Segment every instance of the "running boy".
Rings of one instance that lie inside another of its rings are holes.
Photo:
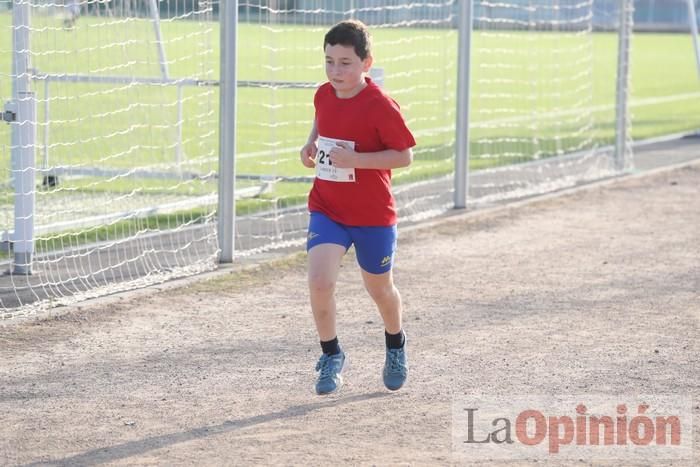
[[[365,287],[376,304],[385,326],[386,356],[383,372],[384,385],[391,390],[398,390],[405,383],[408,373],[402,318],[401,298],[393,282],[392,267],[397,238],[395,201],[391,191],[391,169],[408,166],[413,160],[412,147],[416,144],[402,117],[398,105],[390,98],[366,75],[372,64],[369,32],[361,21],[350,20],[337,23],[325,34],[324,43],[327,82],[318,88],[314,98],[315,119],[307,142],[300,151],[302,165],[316,169],[316,177],[308,199],[310,215],[307,243],[310,302],[323,353],[316,368],[319,373],[315,388],[318,394],[332,393],[342,386],[341,373],[345,364],[345,354],[339,344],[336,331],[335,287],[342,259],[353,243]]]

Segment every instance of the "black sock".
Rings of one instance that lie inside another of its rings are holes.
[[[389,334],[385,329],[385,334],[386,346],[391,349],[398,349],[403,347],[405,342],[405,335],[402,328],[397,334]]]
[[[329,341],[322,341],[320,342],[322,349],[323,353],[330,355],[334,355],[340,353],[340,349],[339,342],[337,336]]]

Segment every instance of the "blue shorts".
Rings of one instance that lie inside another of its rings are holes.
[[[391,270],[396,249],[397,233],[397,226],[361,227],[346,226],[336,222],[319,212],[311,212],[307,238],[307,251],[316,245],[329,243],[343,246],[346,250],[354,244],[358,263],[363,270],[373,274],[382,274]]]

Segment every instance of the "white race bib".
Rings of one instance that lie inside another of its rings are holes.
[[[315,161],[316,163],[316,177],[323,180],[338,182],[355,182],[355,168],[338,168],[332,165],[329,156],[330,151],[340,142],[347,143],[353,150],[355,143],[350,141],[329,138],[323,137],[319,137],[317,142],[318,148]]]

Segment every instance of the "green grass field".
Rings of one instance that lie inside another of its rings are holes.
[[[489,34],[476,30],[472,63],[472,169],[515,163],[614,141],[615,70],[617,35],[597,32],[589,36],[543,33]],[[177,134],[177,89],[171,86],[52,83],[49,88],[50,122],[46,127],[43,102],[46,98],[43,82],[37,82],[40,144],[49,128],[49,164],[108,169],[141,168],[154,171],[174,171]],[[386,89],[400,103],[410,127],[418,136],[415,164],[395,173],[396,184],[451,172],[454,135],[457,31],[387,28],[373,31],[375,63],[386,71]],[[58,17],[33,17],[33,66],[42,73],[159,77],[159,64],[149,20],[124,22],[83,16],[73,31],[62,30]],[[700,128],[700,82],[696,71],[691,40],[687,34],[635,34],[632,46],[632,137],[637,140]],[[240,88],[238,98],[237,173],[282,176],[311,175],[299,164],[296,149],[305,141],[313,114],[312,89]],[[241,23],[239,33],[239,80],[318,82],[324,80],[321,40],[326,27],[271,27]],[[183,91],[182,170],[200,174],[215,173],[218,165],[218,87],[184,87]],[[218,79],[218,25],[166,20],[162,24],[171,77]],[[87,176],[61,182],[65,190],[128,192],[132,190],[198,195],[216,192],[215,178],[168,181],[122,177]],[[239,212],[300,202],[309,188],[305,183],[276,183],[274,191],[254,200],[240,201]],[[4,12],[0,16],[0,32],[7,40],[0,41],[0,100],[11,96],[11,16]],[[0,125],[0,166],[10,168],[9,125]],[[37,155],[38,164],[43,159],[43,148]],[[6,183],[9,169],[1,172]]]

